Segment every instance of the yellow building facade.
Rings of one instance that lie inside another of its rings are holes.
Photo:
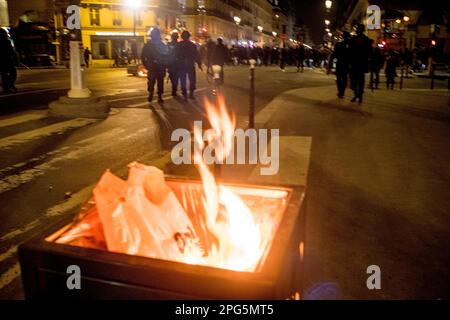
[[[141,0],[138,6],[132,6],[132,2],[127,0],[81,0],[81,28],[83,45],[89,49],[92,53],[92,64],[98,66],[103,65],[108,66],[112,66],[117,56],[135,56],[139,57],[149,32],[152,27],[158,27],[161,31],[163,35],[169,35],[172,30],[177,27],[179,14],[179,2],[175,0]]]

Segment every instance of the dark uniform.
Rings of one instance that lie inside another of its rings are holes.
[[[369,60],[372,48],[370,40],[364,33],[365,29],[364,25],[359,25],[357,31],[357,35],[353,37],[350,41],[350,77],[355,96],[352,100],[354,103],[357,99],[361,103],[363,99],[364,88],[365,84],[365,75],[368,71],[369,67]]]
[[[168,44],[169,52],[170,59],[168,68],[169,76],[171,82],[172,88],[172,96],[176,96],[177,94],[179,78],[179,64],[176,55],[176,47],[178,43],[178,33],[173,33],[172,36],[172,41]]]
[[[182,34],[182,41],[177,44],[176,49],[176,58],[179,64],[179,73],[182,92],[184,98],[187,99],[187,78],[189,78],[189,98],[194,99],[194,92],[196,88],[196,75],[195,64],[197,63],[200,69],[202,70],[202,67],[200,57],[197,48],[195,44],[189,40],[190,36],[189,32],[185,31]]]
[[[218,43],[215,46],[213,50],[213,54],[211,58],[212,65],[220,65],[221,67],[220,80],[223,85],[224,81],[224,67],[225,63],[229,60],[229,54],[228,49],[223,43],[222,39],[218,39]]]
[[[144,46],[141,59],[144,65],[148,71],[148,89],[149,95],[148,99],[150,103],[153,99],[155,83],[157,83],[158,102],[162,103],[163,101],[162,97],[164,90],[164,78],[165,76],[169,58],[169,51],[167,46],[162,42],[160,37],[160,33],[158,29],[154,28],[151,33],[151,40]]]
[[[333,52],[331,56],[329,61],[328,68],[330,70],[334,59],[337,59],[336,66],[336,72],[338,95],[339,98],[344,98],[345,90],[347,86],[349,71],[349,34],[344,32],[344,40],[336,44]]]
[[[372,89],[375,87],[377,90],[379,85],[380,79],[380,71],[382,68],[384,64],[384,57],[379,47],[375,47],[372,52],[371,58],[370,61],[370,88]]]
[[[306,54],[304,45],[302,44],[298,47],[297,52],[297,72],[299,72],[301,70],[302,73],[304,70],[304,66],[305,54]]]
[[[3,92],[9,93],[17,91],[16,87],[14,85],[15,80],[16,82],[17,75],[15,67],[17,63],[17,56],[15,51],[11,43],[5,30],[0,28],[0,70],[2,82]]]

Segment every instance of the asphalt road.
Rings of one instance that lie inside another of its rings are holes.
[[[310,235],[312,246],[309,268],[310,284],[328,281],[340,282],[343,298],[367,298],[366,289],[352,286],[354,259],[361,259],[369,263],[384,262],[390,270],[395,270],[395,255],[406,255],[397,266],[406,270],[408,261],[415,261],[402,248],[410,246],[418,246],[415,272],[425,273],[427,266],[419,261],[438,259],[433,272],[441,272],[443,281],[449,279],[449,269],[443,267],[448,240],[441,233],[448,215],[448,139],[448,123],[395,114],[395,119],[359,119],[352,113],[343,113],[332,108],[318,111],[308,105],[310,101],[293,97],[286,106],[281,105],[267,126],[281,129],[281,135],[304,135],[313,137],[308,207],[312,217]],[[45,110],[47,102],[64,93],[69,88],[69,71],[64,69],[52,70],[20,70],[17,86],[20,93],[8,96],[0,95],[0,150],[0,298],[22,298],[16,247],[28,238],[41,232],[49,225],[76,211],[90,196],[90,190],[106,167],[123,176],[126,172],[126,165],[135,159],[150,164],[161,156],[171,130],[181,127],[191,128],[192,120],[203,117],[203,99],[211,96],[205,74],[198,73],[198,99],[187,104],[166,95],[164,106],[153,104],[150,108],[146,100],[146,80],[126,75],[125,69],[89,69],[87,73],[89,88],[110,102],[113,110],[107,121],[94,121],[83,119],[65,120],[48,118]],[[315,70],[300,74],[292,67],[285,73],[274,67],[256,69],[256,108],[259,112],[274,98],[291,89],[328,87],[334,83],[333,78]],[[227,105],[242,124],[246,122],[248,109],[248,67],[228,67],[224,89]],[[422,285],[411,291],[395,290],[376,297],[386,298],[417,297],[448,297],[448,292],[442,283],[435,287]],[[417,232],[426,244],[444,252],[436,258],[414,237],[406,236]],[[392,248],[392,252],[372,261],[374,251],[368,250],[376,240],[376,250]],[[422,228],[432,206],[436,228]],[[426,86],[426,80],[408,79],[408,88],[422,88]],[[339,224],[353,227],[353,234],[343,234]],[[412,274],[408,273],[402,281],[412,281]],[[446,83],[438,83],[436,88],[446,88]],[[360,215],[366,215],[368,220],[361,220]],[[430,277],[426,280],[436,281],[437,277]],[[337,265],[349,260],[348,265]]]

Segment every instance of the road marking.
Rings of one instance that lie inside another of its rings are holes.
[[[0,98],[16,96],[25,95],[29,94],[45,92],[50,91],[68,90],[69,89],[65,87],[63,88],[51,88],[36,90],[32,90],[15,93],[6,94],[4,95],[0,95]]]
[[[69,151],[67,150],[63,153],[46,162],[29,169],[24,170],[17,174],[10,175],[0,180],[0,194],[13,189],[21,185],[31,181],[51,170],[57,169],[57,164],[69,160],[76,160],[92,154],[97,153],[112,146],[104,141],[114,137],[118,142],[146,132],[150,130],[147,128],[143,128],[130,135],[123,137],[115,138],[115,135],[122,133],[125,129],[115,129],[90,138],[98,142],[83,147],[78,145],[73,148]]]
[[[20,266],[18,262],[4,273],[0,276],[0,290],[7,286],[8,285],[18,277],[20,276]]]
[[[21,115],[0,120],[0,127],[3,127],[15,125],[26,122],[36,120],[42,119],[47,117],[47,111],[45,111],[41,113],[33,113]]]
[[[4,261],[4,260],[8,259],[14,255],[16,253],[17,253],[18,246],[16,245],[11,247],[10,246],[9,250],[4,253],[0,255],[0,262]]]
[[[3,242],[14,238],[31,230],[38,226],[40,221],[38,220],[40,219],[37,219],[27,224],[23,227],[16,229],[4,235],[0,238],[0,241]]]
[[[79,118],[75,119],[61,122],[33,130],[24,132],[1,139],[0,140],[0,149],[8,148],[16,144],[20,144],[34,140],[42,137],[49,136],[56,133],[61,133],[65,131],[70,129],[82,127],[93,123],[99,120],[92,119]]]

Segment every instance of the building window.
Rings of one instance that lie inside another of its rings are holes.
[[[112,12],[113,16],[113,26],[121,26],[122,24],[122,18],[121,11],[117,10],[113,10]]]
[[[108,42],[107,40],[93,39],[91,45],[92,43],[92,47],[93,59],[108,59],[108,49],[107,51],[108,46]]]
[[[100,10],[95,8],[91,8],[90,11],[90,24],[93,26],[100,26]]]

